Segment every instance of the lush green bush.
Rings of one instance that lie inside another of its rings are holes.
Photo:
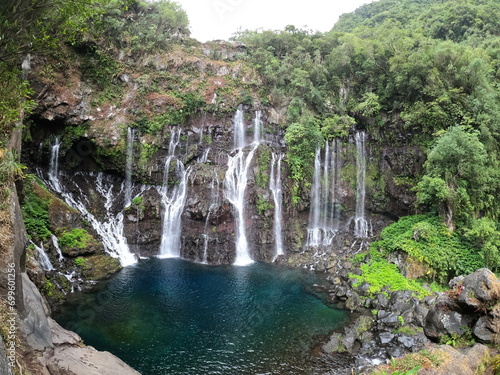
[[[83,249],[89,246],[93,242],[93,238],[85,229],[79,228],[75,228],[70,231],[64,233],[58,238],[60,247],[63,249],[69,249],[74,248]]]
[[[349,277],[359,281],[353,286],[358,286],[365,282],[370,283],[369,293],[373,295],[381,292],[384,288],[388,288],[390,291],[405,290],[410,290],[420,297],[426,296],[430,293],[420,285],[417,281],[408,279],[401,274],[395,264],[389,263],[383,258],[369,260],[369,262],[361,265],[362,275],[358,275],[350,274]]]
[[[285,139],[288,148],[287,155],[287,159],[290,169],[292,179],[299,183],[312,177],[314,169],[310,167],[314,165],[315,150],[322,144],[322,136],[316,119],[310,119],[303,122],[290,124],[286,130]]]
[[[102,45],[108,46],[109,48],[125,50],[130,54],[152,53],[170,48],[174,42],[178,42],[185,36],[189,35],[187,14],[176,2],[168,0],[161,0],[153,2],[145,2],[137,0],[132,0],[121,6],[110,6],[100,18],[95,20],[96,30],[101,33],[91,32],[92,38]]]
[[[25,181],[25,193],[22,205],[23,218],[28,235],[35,241],[46,241],[51,235],[49,217],[48,213],[49,201],[46,196],[38,193],[43,188],[39,185],[34,176],[30,175]]]
[[[429,215],[415,215],[401,218],[398,222],[394,223],[383,230],[380,236],[380,240],[371,245],[378,248],[386,255],[392,252],[399,251],[405,252],[415,260],[427,264],[440,282],[445,282],[451,277],[462,274],[469,274],[480,268],[485,266],[485,261],[481,254],[481,250],[472,243],[458,233],[450,231],[444,224],[440,217]]]

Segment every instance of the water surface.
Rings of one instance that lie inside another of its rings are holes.
[[[55,319],[63,326],[80,334],[86,343],[98,349],[112,352],[144,375],[267,374],[311,374],[316,360],[310,353],[314,335],[326,333],[345,324],[348,318],[345,312],[326,306],[320,298],[310,291],[310,286],[319,280],[313,273],[258,263],[245,267],[200,265],[179,259],[151,259],[124,269],[107,282],[99,284],[95,292],[75,295],[55,314]]]

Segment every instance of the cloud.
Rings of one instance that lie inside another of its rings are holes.
[[[282,29],[289,24],[300,28],[306,27],[315,31],[327,31],[331,29],[341,14],[353,11],[360,6],[374,0],[352,0],[348,2],[343,0],[309,0],[305,2],[296,2],[281,0],[176,0],[186,11],[190,21],[192,36],[201,41],[217,39],[227,39],[239,29]]]

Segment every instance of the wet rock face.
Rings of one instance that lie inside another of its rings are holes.
[[[283,154],[287,151],[284,137],[288,103],[273,103],[265,107],[258,101],[259,95],[248,82],[259,82],[259,77],[237,60],[246,53],[246,46],[237,43],[215,42],[200,46],[200,55],[172,55],[168,53],[143,57],[149,70],[125,71],[114,77],[114,84],[121,94],[113,103],[103,98],[95,82],[82,80],[83,75],[77,63],[62,71],[55,69],[53,78],[48,81],[41,71],[47,59],[37,57],[31,77],[37,94],[38,106],[32,117],[34,125],[31,130],[32,140],[25,143],[24,158],[29,166],[46,168],[50,157],[47,140],[59,133],[62,139],[61,169],[69,173],[103,171],[119,179],[125,176],[127,126],[135,127],[131,175],[135,186],[145,183],[153,187],[141,193],[145,201],[124,211],[124,234],[131,251],[142,256],[156,255],[161,241],[162,206],[155,188],[163,183],[165,159],[168,153],[172,127],[180,127],[181,135],[175,156],[190,171],[187,201],[182,216],[181,254],[196,261],[205,258],[214,263],[229,262],[234,258],[234,241],[235,215],[223,192],[223,184],[229,157],[234,151],[234,114],[241,98],[231,94],[222,94],[227,87],[232,94],[235,83],[242,82],[254,103],[245,105],[245,136],[249,146],[254,139],[252,124],[257,111],[262,111],[261,143],[249,169],[248,184],[245,194],[245,225],[253,259],[271,262],[276,257],[275,236],[273,232],[273,203],[268,186],[270,171],[269,161],[262,157],[265,152]],[[287,255],[280,260],[294,266],[334,272],[338,258],[354,253],[365,245],[353,237],[353,220],[356,202],[356,150],[353,133],[341,140],[343,175],[339,186],[338,207],[342,214],[338,238],[325,248],[305,249],[311,197],[309,186],[298,193],[290,174],[287,158],[283,158],[283,242]],[[413,177],[421,172],[424,156],[422,150],[409,144],[402,131],[393,137],[389,134],[367,134],[367,163],[366,214],[375,235],[393,219],[408,213],[414,199],[410,189]],[[192,72],[205,88],[200,91],[209,112],[202,113],[196,109],[191,117],[180,116],[184,119],[177,124],[169,123],[151,132],[148,126],[158,116],[180,108],[179,98],[165,93],[172,91],[184,92],[191,90],[180,84],[169,82],[158,72],[167,70],[180,82],[184,82],[183,68]],[[76,216],[69,212],[59,216],[57,225],[77,226]],[[148,90],[153,78],[161,90],[154,92]],[[211,210],[214,193],[220,198]],[[213,253],[204,256],[207,243]],[[81,56],[67,51],[77,61]],[[62,207],[54,207],[55,212],[62,212]],[[360,120],[359,129],[366,125]],[[218,180],[214,187],[214,174]],[[304,181],[304,187],[312,181]]]

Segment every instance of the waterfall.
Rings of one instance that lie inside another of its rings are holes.
[[[197,162],[198,163],[207,163],[208,161],[208,156],[210,151],[210,147],[209,147],[205,149],[202,155],[198,157]]]
[[[190,172],[190,168],[186,169],[183,163],[175,157],[175,152],[180,140],[180,129],[173,128],[171,134],[168,155],[165,163],[163,184],[158,190],[161,196],[161,201],[163,209],[162,220],[162,233],[159,257],[167,258],[180,257],[181,217],[187,197],[187,185]],[[173,169],[176,185],[169,188],[171,173],[171,168]]]
[[[60,194],[66,203],[77,210],[89,224],[99,235],[107,253],[112,256],[119,259],[122,266],[127,266],[136,263],[136,258],[129,250],[125,237],[123,235],[123,215],[120,211],[116,216],[112,211],[113,202],[117,200],[113,192],[113,181],[109,182],[109,186],[104,186],[109,181],[104,181],[103,173],[98,173],[95,183],[96,192],[100,194],[104,199],[105,219],[101,221],[94,216],[86,206],[85,201],[88,201],[87,192],[83,192],[74,178],[68,179],[67,182],[72,185],[70,189],[64,189],[59,179],[58,164],[60,143],[58,135],[52,145],[48,177],[48,183],[51,188]],[[84,174],[80,173],[77,175],[90,178],[95,174]]]
[[[239,106],[233,120],[234,132],[234,145],[235,149],[240,149],[246,146],[245,138],[246,130],[245,132],[244,112],[241,104]]]
[[[335,225],[338,228],[340,216],[340,211],[338,206],[338,202],[340,202],[341,177],[342,157],[342,150],[341,141],[338,137],[334,142],[332,142],[334,148],[333,152],[332,163],[332,168],[334,172],[332,174],[332,185],[333,189],[331,198],[333,203],[333,210],[332,214],[336,221]]]
[[[59,180],[59,164],[58,166],[59,159],[60,141],[60,137],[56,136],[52,145],[48,176],[50,185],[55,192],[62,193],[62,187]]]
[[[135,137],[135,129],[128,127],[127,132],[127,140],[126,157],[125,180],[124,205],[125,208],[131,205],[132,197],[132,175],[133,153],[133,149]]]
[[[311,203],[309,223],[307,242],[307,246],[319,246],[321,242],[321,228],[319,228],[319,219],[321,211],[320,206],[320,189],[321,185],[320,181],[321,173],[320,150],[321,149],[317,148],[315,154],[314,170],[313,183],[311,193]]]
[[[261,118],[262,114],[260,110],[257,110],[255,113],[254,126],[254,138],[253,142],[256,143],[260,143],[261,139],[261,132],[262,122]]]
[[[180,139],[181,129],[179,128],[172,128],[170,136],[170,140],[168,150],[168,156],[174,156],[178,145],[180,143]]]
[[[366,188],[365,184],[366,174],[366,146],[365,148],[366,134],[363,132],[358,132],[355,134],[356,154],[357,180],[356,195],[355,227],[354,232],[355,236],[359,238],[367,238],[369,235],[369,225],[365,218],[365,200]]]
[[[272,153],[271,170],[269,188],[271,190],[274,202],[274,230],[276,253],[274,258],[276,259],[279,255],[284,255],[283,245],[282,226],[282,200],[281,169],[281,165],[283,154],[278,155],[274,152]]]
[[[228,167],[224,181],[224,195],[233,206],[235,212],[236,236],[236,254],[235,265],[247,265],[254,262],[251,258],[247,240],[244,218],[244,199],[248,176],[248,170],[259,143],[258,141],[252,143],[251,149],[246,156],[243,150],[245,146],[245,134],[244,113],[240,104],[234,118],[234,144],[237,151],[233,156],[228,156]]]
[[[104,175],[101,172],[96,175],[92,174],[87,175],[81,174],[85,177],[96,177],[95,184],[96,192],[104,199],[104,221],[99,220],[95,215],[90,212],[85,203],[86,197],[86,192],[81,191],[77,183],[72,181],[74,189],[71,189],[74,193],[64,190],[61,194],[68,205],[78,210],[85,219],[90,225],[99,235],[107,253],[112,256],[119,259],[122,266],[128,266],[137,262],[135,255],[130,252],[127,242],[123,234],[123,214],[120,212],[115,215],[112,209],[113,204],[116,200],[116,196],[113,192],[113,181],[106,180]],[[123,189],[123,183],[120,188],[119,195]]]
[[[53,245],[56,250],[58,254],[58,259],[60,263],[64,260],[64,257],[58,243],[58,238],[53,234],[51,234],[51,237]]]
[[[317,148],[315,155],[314,172],[313,182],[311,192],[311,205],[307,239],[306,246],[314,247],[331,245],[333,239],[338,231],[338,225],[339,213],[337,207],[337,203],[339,199],[341,160],[341,151],[340,140],[337,139],[325,145],[324,156],[322,161],[320,148]]]
[[[45,271],[50,271],[55,269],[52,264],[44,248],[42,243],[38,246],[32,242],[30,243],[34,246],[38,253],[38,258],[41,268]]]
[[[207,215],[205,222],[203,238],[204,240],[203,254],[203,258],[202,263],[207,264],[208,262],[208,242],[210,237],[209,232],[210,218],[216,211],[219,205],[220,196],[219,195],[219,191],[220,185],[218,177],[216,172],[214,170],[214,175],[211,182],[210,186],[211,190],[211,203]]]

